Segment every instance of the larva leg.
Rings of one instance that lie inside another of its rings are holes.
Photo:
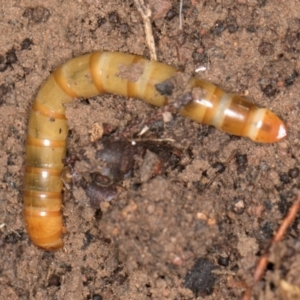
[[[26,146],[26,163],[24,189],[24,213],[28,233],[33,242],[38,246],[46,250],[55,250],[61,248],[63,244],[61,237],[63,229],[61,209],[62,193],[62,181],[60,177],[63,166],[62,162],[66,152],[66,140],[68,129],[64,105],[77,97],[91,97],[103,93],[110,93],[138,98],[157,106],[164,106],[168,99],[157,91],[156,86],[169,79],[178,71],[174,68],[158,62],[152,62],[139,56],[120,53],[96,52],[72,59],[57,69],[48,79],[39,91],[31,109]],[[255,141],[262,142],[275,142],[285,137],[286,131],[284,124],[276,115],[265,109],[260,109],[239,96],[226,93],[214,85],[205,81],[192,78],[190,82],[191,90],[201,89],[201,93],[182,109],[181,113],[185,116],[201,123],[212,125],[229,133],[248,137]]]

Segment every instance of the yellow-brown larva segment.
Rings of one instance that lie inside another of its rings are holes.
[[[178,71],[174,68],[158,62],[152,62],[140,56],[121,53],[97,52],[72,59],[54,71],[39,91],[31,109],[26,146],[26,164],[24,186],[24,213],[27,230],[34,244],[46,250],[56,250],[64,246],[61,237],[64,230],[61,210],[62,186],[61,174],[63,167],[62,161],[66,152],[66,139],[68,132],[68,127],[65,112],[65,104],[77,97],[90,97],[103,93],[109,93],[138,98],[157,106],[164,106],[167,102],[167,98],[159,93],[155,86],[170,78]],[[190,82],[191,88],[200,88],[202,92],[198,98],[184,107],[180,113],[185,116],[198,122],[214,126],[229,133],[248,137],[255,141],[262,142],[277,142],[286,136],[286,129],[282,121],[275,115],[267,109],[261,109],[239,96],[226,93],[215,85],[204,80],[192,78]]]
[[[31,239],[35,245],[47,250],[51,251],[59,249],[63,246],[63,242],[61,238],[63,231],[63,224],[62,215],[60,210],[54,211],[49,210],[47,206],[46,208],[35,207],[32,206],[24,211],[24,215],[26,220],[27,230]],[[48,198],[50,200],[54,199]],[[34,203],[30,204],[33,205]]]
[[[61,169],[52,169],[42,168],[26,167],[25,171],[27,176],[25,177],[24,182],[25,186],[27,186],[29,190],[34,190],[43,191],[47,192],[50,187],[53,192],[57,192],[60,193],[62,189],[63,185],[62,181],[60,178],[61,173]]]

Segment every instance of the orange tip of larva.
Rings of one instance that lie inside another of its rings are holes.
[[[287,130],[285,125],[283,121],[276,115],[270,111],[269,110],[265,110],[265,114],[263,120],[260,125],[255,141],[265,143],[273,143],[278,142],[285,138],[287,134]]]

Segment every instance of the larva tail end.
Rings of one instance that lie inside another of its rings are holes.
[[[46,251],[55,251],[61,249],[64,245],[61,237],[63,232],[63,227],[62,216],[60,211],[51,211],[39,208],[37,209],[34,207],[25,207],[24,214],[27,230],[31,240],[37,247],[41,248]]]
[[[37,246],[45,251],[47,251],[51,252],[59,250],[63,248],[64,244],[62,240],[63,239],[60,239],[56,241],[50,244],[50,243],[43,245],[40,244],[38,245]]]
[[[278,142],[285,138],[287,134],[287,130],[285,125],[281,119],[276,115],[270,111],[266,109],[265,112],[263,120],[259,126],[259,127],[256,138],[255,139],[256,142],[269,143],[273,143]]]

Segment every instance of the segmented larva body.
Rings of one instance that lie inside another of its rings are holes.
[[[156,106],[164,106],[167,102],[167,98],[158,92],[155,86],[172,77],[178,71],[170,66],[157,62],[150,61],[142,57],[122,53],[96,52],[72,59],[54,71],[39,91],[31,109],[26,146],[26,163],[24,189],[24,213],[28,233],[34,244],[48,251],[60,249],[64,245],[61,236],[63,232],[63,223],[61,210],[62,204],[62,186],[61,173],[64,166],[62,161],[66,153],[66,139],[68,131],[67,119],[65,115],[65,104],[75,98],[82,97],[88,98],[103,93],[109,93],[138,98]],[[215,126],[219,129],[235,135],[246,136],[257,142],[276,142],[285,137],[286,133],[285,125],[278,117],[268,110],[259,108],[237,95],[229,94],[214,85],[203,80],[192,78],[190,81],[191,87],[200,88],[203,92],[202,97],[191,102],[182,109],[181,114],[197,122]],[[122,70],[139,65],[139,74],[133,80],[122,75]]]

